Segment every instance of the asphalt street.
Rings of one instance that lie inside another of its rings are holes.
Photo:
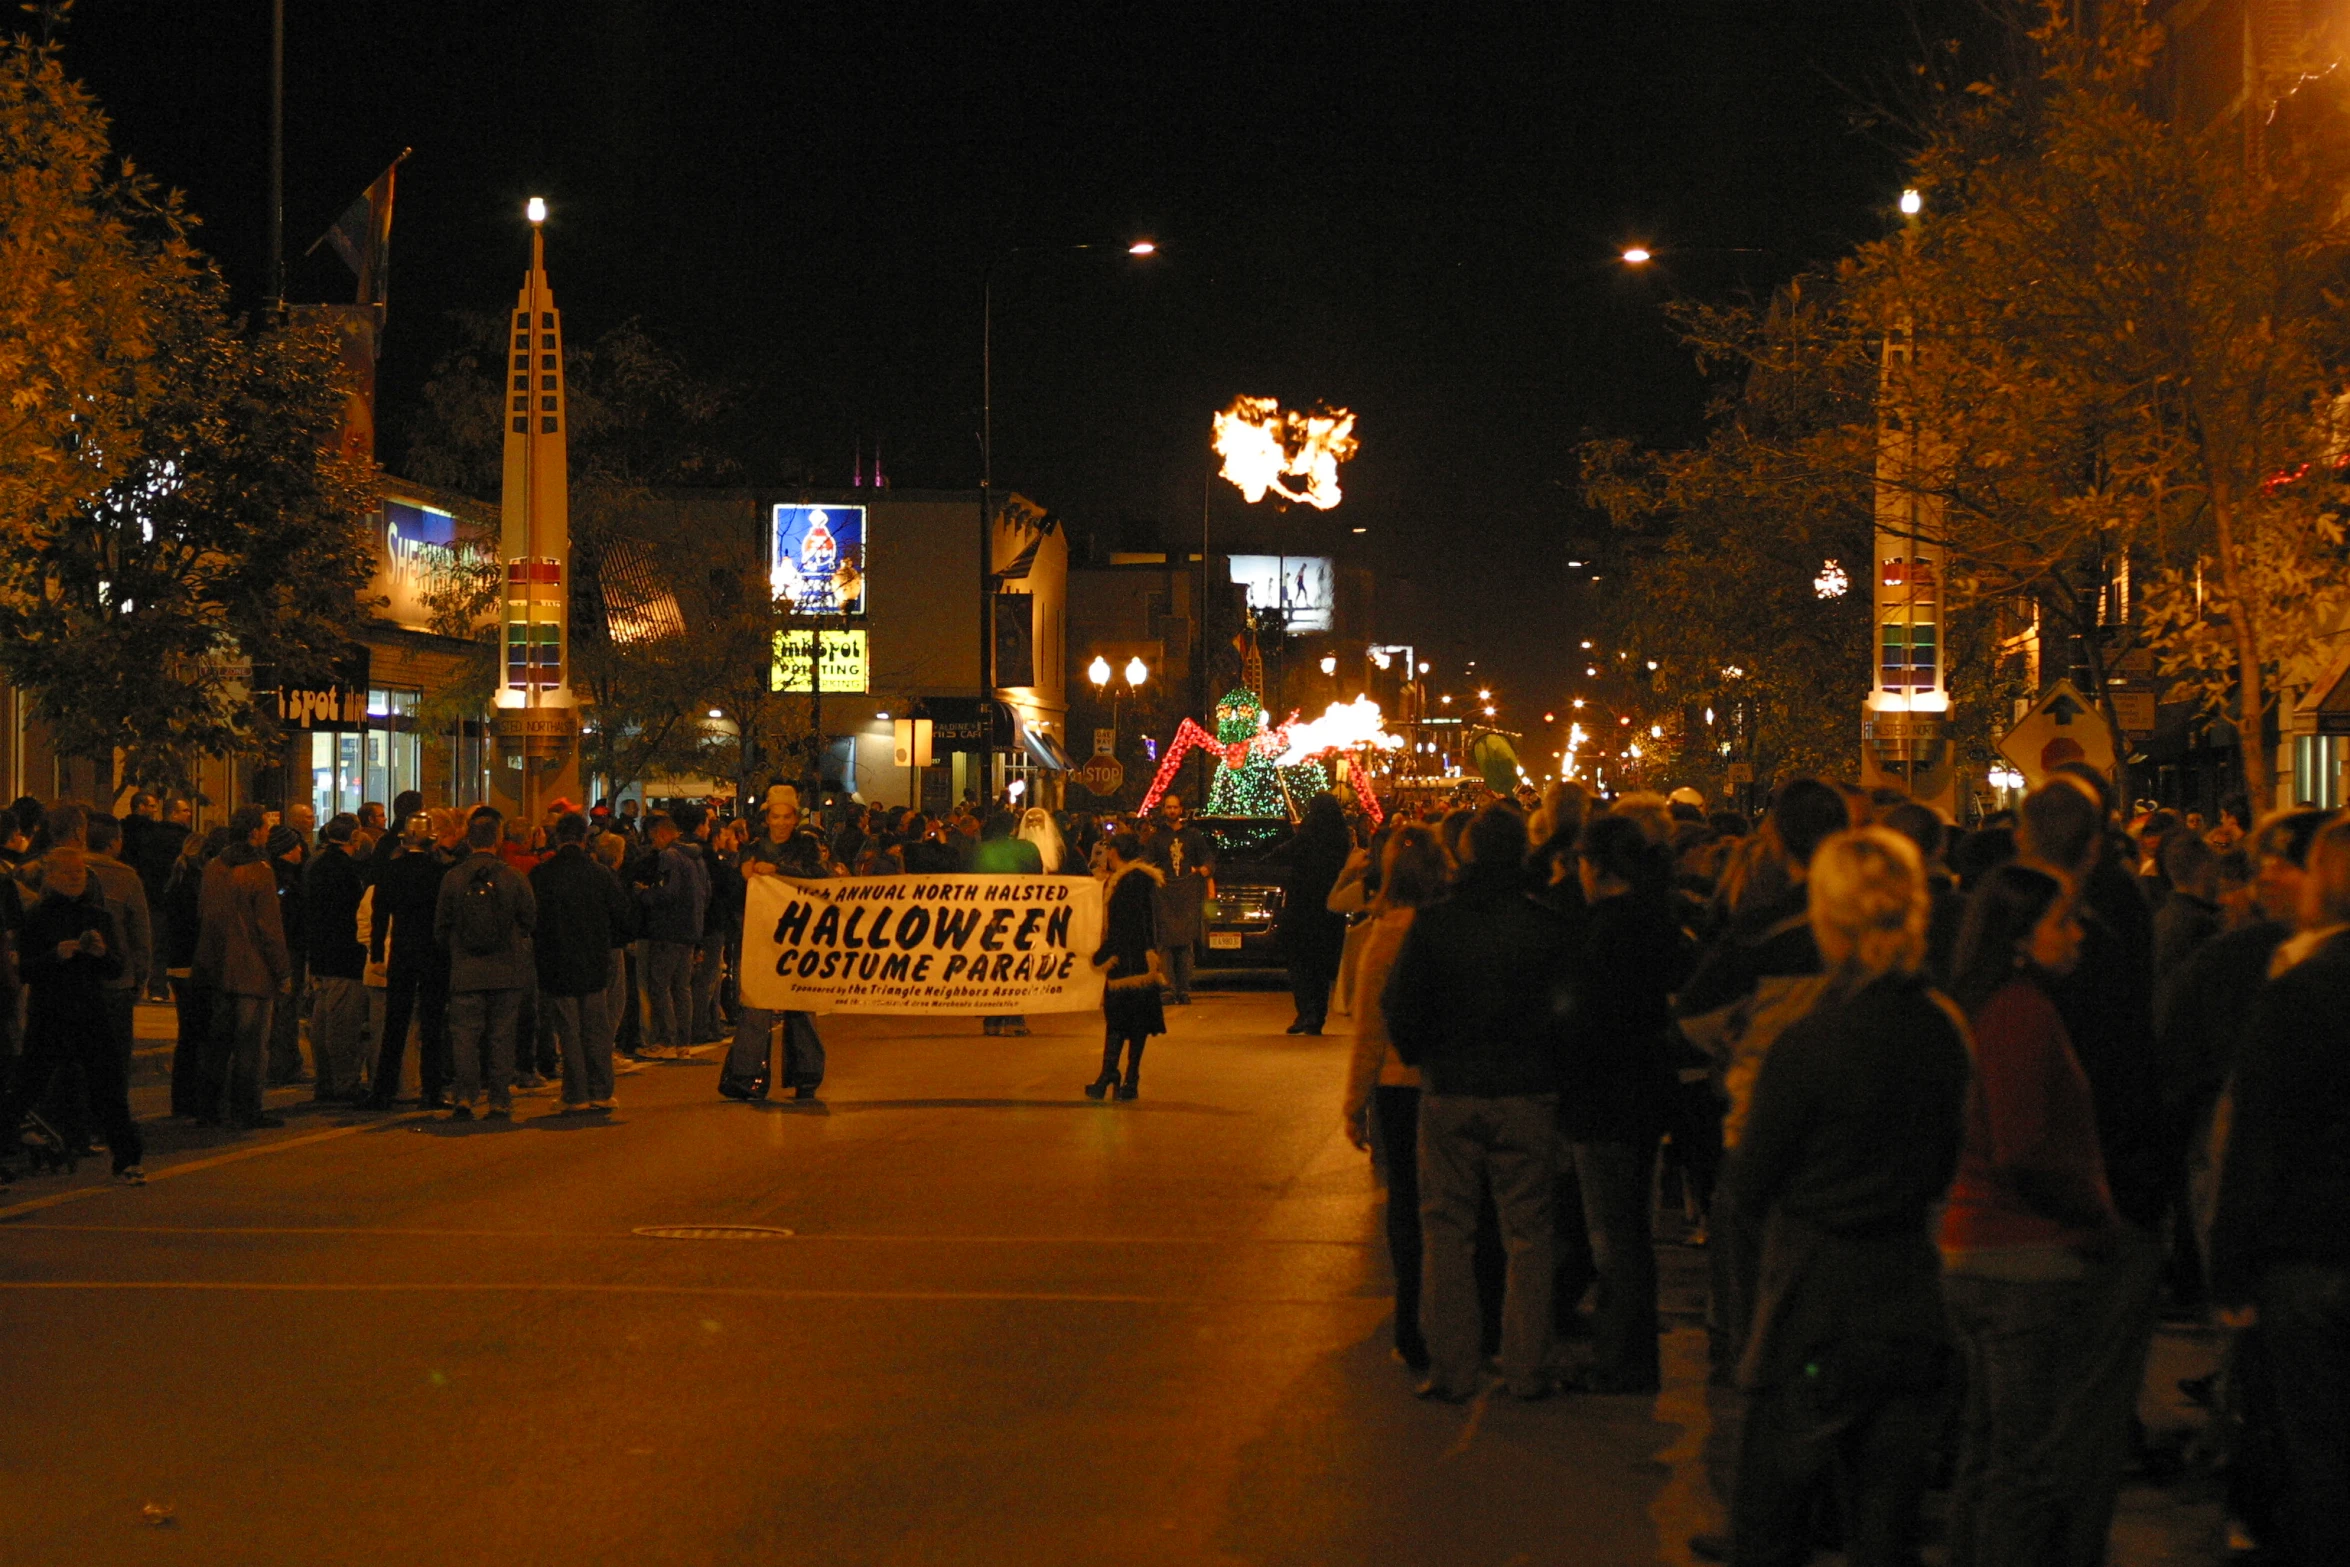
[[[1421,1405],[1390,1356],[1378,1186],[1336,1124],[1347,1039],[1285,1037],[1286,997],[1226,993],[1173,1013],[1173,1034],[1151,1046],[1137,1103],[1096,1105],[1077,1093],[1098,1060],[1096,1016],[1036,1017],[1031,1038],[985,1038],[976,1020],[826,1019],[832,1070],[821,1109],[733,1104],[715,1096],[716,1060],[667,1063],[623,1076],[615,1115],[559,1117],[552,1095],[525,1097],[513,1124],[357,1116],[290,1103],[286,1129],[242,1140],[160,1124],[144,1189],[105,1186],[102,1165],[0,1192],[0,1563],[1478,1563],[1684,1562],[1686,1535],[1721,1524],[1711,1485],[1723,1425],[1702,1384],[1701,1252],[1665,1245],[1668,1387],[1660,1397]],[[2203,1560],[2210,1510],[2133,1492],[2125,1561]]]

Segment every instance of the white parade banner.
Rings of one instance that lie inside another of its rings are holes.
[[[840,878],[813,882],[766,874],[748,879],[741,987],[747,1005],[770,1010],[896,1014],[992,1015],[1095,1010],[1102,1005],[1103,975],[1091,962],[1103,934],[1103,888],[1092,877],[959,874]]]

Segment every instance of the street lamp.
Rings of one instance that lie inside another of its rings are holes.
[[[1903,215],[1913,217],[1922,213],[1923,201],[1921,193],[1913,187],[1902,191],[1898,202],[1899,210]]]
[[[1113,669],[1104,656],[1097,654],[1086,667],[1087,678],[1094,687],[1098,701],[1106,693],[1112,705],[1112,746],[1114,755],[1118,726],[1118,707],[1122,694],[1119,688],[1112,687]],[[1149,669],[1139,655],[1130,657],[1123,670],[1123,694],[1135,694],[1148,680]]]
[[[1041,249],[1062,252],[1092,251],[1101,247],[1091,243],[1044,247],[1014,246],[995,254],[983,269],[981,483],[978,523],[979,625],[979,697],[983,713],[995,687],[993,602],[996,581],[992,566],[992,291],[996,269],[1016,256]],[[1140,237],[1122,248],[1128,256],[1144,260],[1159,253],[1155,241]]]
[[[533,196],[526,201],[526,220],[534,225],[544,224],[547,214],[547,205],[543,197]]]

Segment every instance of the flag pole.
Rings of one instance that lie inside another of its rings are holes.
[[[268,273],[268,304],[272,315],[282,315],[284,303],[283,189],[284,181],[284,0],[272,0],[272,24],[270,55],[269,156],[269,187],[267,221]]]

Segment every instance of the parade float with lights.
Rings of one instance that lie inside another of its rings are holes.
[[[1255,692],[1241,686],[1217,703],[1214,732],[1185,717],[1167,748],[1140,808],[1146,814],[1155,808],[1192,751],[1205,748],[1218,755],[1203,813],[1210,816],[1298,818],[1312,795],[1334,787],[1348,793],[1375,822],[1382,814],[1368,766],[1373,758],[1402,748],[1404,740],[1386,731],[1379,705],[1367,696],[1329,705],[1322,717],[1307,722],[1294,713],[1285,723],[1274,726]]]
[[[1378,821],[1382,813],[1368,766],[1374,759],[1403,748],[1405,740],[1387,732],[1379,705],[1366,694],[1349,703],[1331,703],[1321,717],[1307,722],[1294,712],[1282,724],[1273,723],[1261,696],[1265,683],[1252,620],[1243,654],[1243,682],[1216,703],[1213,730],[1186,716],[1165,748],[1140,810],[1152,812],[1192,752],[1205,749],[1217,756],[1202,814],[1213,817],[1299,819],[1308,799],[1333,789]],[[1354,414],[1344,409],[1284,410],[1277,399],[1242,395],[1212,418],[1212,445],[1224,477],[1253,505],[1271,497],[1277,505],[1302,504],[1325,512],[1340,504],[1339,466],[1358,451]]]

